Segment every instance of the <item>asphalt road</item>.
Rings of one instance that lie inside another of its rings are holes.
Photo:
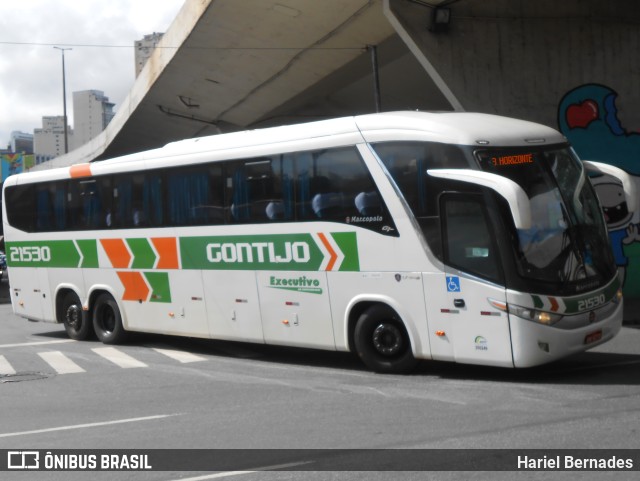
[[[424,361],[415,373],[407,376],[381,375],[368,372],[355,357],[348,354],[137,334],[128,344],[112,347],[94,341],[78,342],[69,340],[60,325],[30,322],[13,315],[9,303],[0,307],[0,449],[221,449],[279,449],[283,454],[296,449],[429,449],[515,448],[520,449],[640,449],[640,324],[627,324],[618,337],[608,344],[549,366],[520,371]],[[211,472],[166,471],[115,473],[44,472],[28,473],[0,472],[1,479],[124,479],[139,480],[216,479],[259,480],[304,479],[430,479],[577,479],[574,472],[342,472],[339,458],[329,471]],[[580,479],[630,479],[628,472],[581,472]],[[295,459],[303,470],[328,464],[312,457]],[[265,467],[256,457],[254,468]],[[0,286],[6,290],[6,278]]]

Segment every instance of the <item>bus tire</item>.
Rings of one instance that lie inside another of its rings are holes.
[[[60,309],[61,320],[69,337],[75,340],[85,340],[91,337],[93,333],[93,327],[90,319],[84,314],[81,302],[78,296],[75,292],[71,291],[66,294],[63,300]]]
[[[389,307],[382,305],[374,305],[362,313],[356,324],[354,332],[354,341],[357,352],[364,364],[375,372],[384,373],[406,373],[412,371],[418,363],[413,355],[410,340],[404,325],[396,313]]]
[[[113,298],[110,294],[104,293],[97,298],[93,311],[93,325],[95,333],[99,340],[105,344],[118,344],[122,342],[126,339],[127,334],[122,325],[122,319],[117,302]]]

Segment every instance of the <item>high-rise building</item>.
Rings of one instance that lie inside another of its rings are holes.
[[[74,132],[74,142],[71,144],[75,149],[87,143],[103,131],[114,116],[113,108],[115,104],[111,103],[102,91],[94,90],[73,92]]]
[[[46,116],[42,118],[42,128],[34,129],[34,152],[36,159],[36,165],[59,156],[65,154],[64,123],[64,116]],[[73,145],[73,132],[68,125],[67,132],[69,146]]]
[[[155,48],[160,41],[164,34],[154,32],[153,34],[145,35],[143,39],[134,42],[135,50],[135,74],[137,78],[146,63],[146,62],[153,52]]]
[[[10,137],[10,146],[11,152],[18,153],[32,154],[34,151],[34,138],[33,134],[26,133],[18,131],[12,131]]]

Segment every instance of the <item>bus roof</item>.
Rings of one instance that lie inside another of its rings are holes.
[[[360,134],[368,141],[379,141],[394,138],[400,134],[403,137],[414,136],[419,140],[466,145],[482,145],[505,146],[526,145],[532,143],[556,144],[566,142],[566,138],[556,130],[536,123],[489,114],[458,112],[435,112],[399,111],[355,116],[224,134],[179,141],[167,144],[163,150],[182,152],[200,152],[261,145],[323,137],[353,134]]]
[[[535,123],[488,114],[457,112],[439,112],[399,111],[340,118],[208,136],[172,142],[161,148],[91,163],[94,173],[110,171],[112,167],[119,171],[118,164],[176,158],[195,154],[218,153],[250,149],[252,155],[263,147],[271,151],[279,148],[278,144],[304,149],[304,142],[314,140],[341,145],[350,145],[364,141],[371,142],[399,140],[430,141],[463,145],[502,146],[507,147],[534,144],[552,145],[566,142],[565,137],[554,129]],[[9,185],[18,183],[23,175],[28,175],[29,182],[45,179],[68,177],[74,168],[73,166],[9,176]]]

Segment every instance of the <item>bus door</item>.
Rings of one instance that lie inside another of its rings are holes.
[[[265,342],[269,344],[278,344],[324,348],[335,346],[326,273],[322,271],[258,271],[257,277]]]
[[[445,271],[441,287],[443,303],[440,315],[449,318],[449,332],[445,332],[453,346],[454,361],[461,362],[513,367],[509,321],[507,314],[492,306],[490,300],[506,303],[506,294],[497,244],[482,195],[466,193],[447,193],[440,196],[440,210]]]

